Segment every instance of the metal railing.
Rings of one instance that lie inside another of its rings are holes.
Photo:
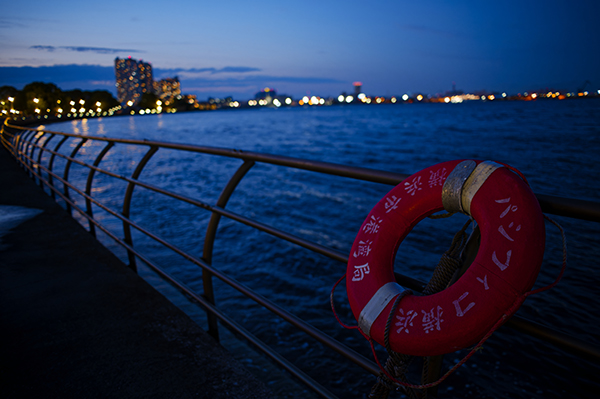
[[[409,175],[288,157],[220,148],[154,141],[85,136],[35,128],[21,127],[5,123],[2,129],[1,140],[3,145],[35,180],[43,187],[49,188],[52,196],[63,200],[69,212],[76,212],[88,221],[90,233],[96,237],[96,228],[103,232],[126,250],[130,266],[134,271],[138,260],[144,262],[160,276],[203,307],[207,312],[208,332],[218,340],[218,320],[239,335],[243,337],[322,397],[331,398],[337,397],[243,327],[215,305],[213,283],[214,276],[316,340],[374,375],[378,375],[380,371],[375,363],[213,266],[212,261],[217,228],[222,216],[346,264],[348,255],[226,209],[229,199],[248,172],[257,163],[275,165],[388,185],[397,185]],[[213,155],[241,160],[241,164],[232,175],[214,204],[177,193],[139,179],[146,165],[159,150],[168,150]],[[202,257],[194,256],[171,242],[133,221],[130,217],[133,192],[137,186],[211,212],[203,244]],[[146,255],[135,249],[132,228],[148,237],[202,269],[203,291],[200,295],[183,282],[172,276]],[[549,342],[576,355],[600,362],[600,349],[566,334],[514,315],[506,324],[521,332]],[[600,203],[546,195],[536,195],[544,212],[589,221],[600,222]],[[100,164],[109,151],[120,144],[145,149],[145,153],[129,176],[101,168]],[[92,189],[94,178],[99,174],[125,182],[126,188],[120,211],[108,207],[94,197]],[[94,218],[93,205],[122,221],[123,239]],[[88,169],[85,188],[79,188],[69,181],[69,173],[74,163]],[[85,162],[76,157],[82,148],[90,142],[104,145],[92,163]],[[396,272],[397,283],[416,291],[421,291],[426,283]],[[81,207],[71,197],[72,191],[85,199],[85,207]],[[65,163],[64,169],[58,173],[54,166],[56,158],[62,158]],[[67,142],[73,148],[68,155],[60,152]],[[44,164],[44,154],[48,160]],[[434,374],[430,379],[438,379]]]

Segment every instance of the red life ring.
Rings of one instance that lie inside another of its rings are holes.
[[[528,185],[516,174],[501,165],[487,161],[458,160],[437,164],[412,175],[390,191],[371,211],[362,225],[352,247],[346,274],[349,303],[361,331],[383,345],[385,325],[395,297],[404,290],[394,281],[393,262],[400,243],[420,220],[444,209],[451,212],[460,211],[473,217],[481,230],[481,244],[475,260],[458,281],[442,291],[428,296],[408,295],[403,297],[391,322],[390,344],[393,351],[416,356],[433,356],[452,352],[476,344],[520,297],[532,287],[540,270],[545,244],[545,230],[543,216],[538,202]]]

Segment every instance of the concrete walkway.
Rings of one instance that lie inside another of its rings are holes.
[[[181,311],[118,260],[115,256],[97,242],[20,169],[7,151],[0,146],[0,391],[3,398],[271,398],[269,391],[234,360],[227,352]]]

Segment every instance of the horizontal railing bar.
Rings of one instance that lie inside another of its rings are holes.
[[[529,320],[517,315],[513,315],[505,324],[505,326],[513,328],[528,335],[547,341],[575,355],[600,362],[600,349],[591,345],[584,341],[576,338],[557,330]],[[413,278],[411,284],[417,292],[422,292],[426,284]],[[396,280],[400,280],[406,276],[396,274]],[[411,287],[407,284],[400,284],[409,288]]]
[[[147,140],[146,139],[140,140],[93,136],[85,136],[86,140],[109,141],[122,144],[135,145],[157,146],[161,148],[199,153],[222,156],[271,164],[318,172],[327,174],[392,185],[396,185],[410,175],[395,173],[366,168],[348,166],[320,161],[315,161],[297,158],[224,148],[175,143],[163,141]],[[66,136],[76,138],[82,138],[80,135],[71,133],[58,132],[47,130],[43,130],[43,132]],[[8,126],[23,130],[26,129],[19,127],[10,125]]]
[[[315,392],[325,398],[336,399],[338,398],[320,384],[265,344],[255,336],[223,313],[188,287],[167,273],[118,237],[100,223],[91,217],[71,200],[58,190],[53,187],[48,185],[48,187],[54,190],[64,201],[69,202],[73,209],[78,212],[111,238],[126,249],[131,251],[164,279],[185,294],[218,317],[226,324],[237,333],[241,335],[295,377]],[[37,177],[45,183],[48,182],[42,178],[41,174]],[[75,186],[70,187],[75,191],[79,191]]]
[[[170,283],[176,288],[185,294],[191,299],[216,316],[224,323],[237,333],[241,335],[252,344],[258,348],[267,355],[279,365],[285,369],[321,396],[325,398],[337,399],[337,397],[282,356],[228,316],[214,305],[201,296],[198,295],[186,285],[170,275],[161,268],[155,265],[145,257],[135,253],[145,263],[165,280]]]
[[[508,321],[506,325],[526,334],[542,339],[578,356],[596,361],[600,360],[600,351],[591,345],[576,339],[568,335],[528,320],[516,316]],[[131,248],[132,252],[151,267],[156,267],[155,272],[166,273],[132,248],[121,240],[117,238],[98,222],[92,219],[73,202],[67,199],[43,177],[43,171],[47,172],[49,176],[54,176],[84,197],[89,198],[95,204],[117,217],[122,216],[112,213],[110,209],[94,199],[85,195],[78,189],[50,171],[40,163],[33,161],[33,155],[36,147],[41,151],[53,152],[37,144],[40,136],[34,134],[26,143],[22,156],[26,161],[23,165],[43,182],[67,202],[72,204],[77,211],[94,225],[98,227],[123,247]],[[202,202],[171,193],[165,190],[164,194],[196,205],[275,236],[346,263],[348,257],[340,252],[300,238],[267,225],[247,218],[219,207],[209,205]],[[537,195],[538,199],[542,208],[545,212],[587,220],[600,221],[600,204],[589,201],[541,195]],[[325,342],[321,341],[319,337],[312,334],[285,317],[286,311],[232,278],[231,281],[249,291],[244,291],[225,280],[217,272],[212,271],[213,274],[248,297],[292,324],[296,327],[364,368],[365,366],[349,357],[347,353],[339,351]],[[150,232],[138,226],[132,221],[128,219],[121,219],[126,223],[134,227],[139,231],[177,253],[206,270],[213,270],[201,260],[197,259]],[[227,323],[219,314],[228,320],[229,317],[216,307],[212,308],[204,306],[210,312],[217,315],[223,322],[243,336],[246,331],[251,337],[255,337],[231,319],[232,325]],[[266,347],[256,346],[270,357],[280,355],[259,340],[259,342]],[[288,314],[294,319],[313,329],[320,335],[330,338],[330,337],[294,315]],[[290,165],[256,159],[239,157],[237,158],[286,166]],[[130,181],[126,178],[98,168],[98,170],[112,177]],[[424,285],[420,281],[404,276],[409,283],[419,286]],[[318,382],[316,389],[301,377],[297,377],[309,387],[319,393]],[[324,173],[337,174],[304,167],[292,166],[301,169],[312,170]],[[297,375],[276,359],[273,360],[294,375]],[[373,364],[374,370],[365,369],[374,374],[379,374],[379,369]],[[255,298],[259,298],[283,313],[278,312]],[[133,184],[143,186],[147,183],[132,180]],[[91,169],[91,166],[83,162],[74,162]],[[152,190],[154,186],[148,184],[147,188]],[[289,363],[286,359],[281,357],[281,361]],[[340,176],[355,177],[349,175],[339,174]],[[149,141],[144,141],[143,145],[148,145]],[[71,158],[57,154],[65,159]],[[316,167],[312,161],[306,161]],[[343,348],[351,350],[340,343]],[[72,137],[82,138],[79,136],[73,135]],[[35,142],[30,140],[38,138]],[[202,302],[197,301],[202,307]],[[41,158],[40,152],[37,158]],[[249,342],[254,344],[250,338]],[[222,275],[229,278],[226,274]],[[262,155],[271,156],[264,154],[257,154]],[[289,364],[295,368],[293,364]]]
[[[540,206],[544,212],[556,215],[597,222],[600,222],[600,203],[596,202],[571,198],[552,196],[551,195],[535,194],[540,204]]]
[[[77,188],[64,181],[61,177],[41,166],[47,173],[51,174],[62,183],[67,185],[81,196],[88,199],[101,208],[130,225],[147,236],[158,242],[193,263],[208,271],[236,290],[248,297],[280,317],[323,344],[336,351],[373,374],[377,374],[379,370],[375,364],[369,361],[361,355],[303,320],[272,302],[226,274],[187,253],[179,248],[114,211]],[[79,209],[79,207],[75,207],[87,220],[91,219],[87,213]],[[137,256],[141,258],[137,251],[133,251]],[[98,225],[98,223],[94,220],[93,224]],[[57,192],[60,191],[49,186]],[[64,198],[62,193],[58,194]],[[46,183],[46,179],[41,179]]]
[[[117,174],[62,154],[55,152],[48,148],[47,151],[64,159],[106,175],[119,179],[167,196],[199,207],[219,214],[282,239],[296,244],[344,263],[348,262],[348,256],[336,250],[299,237],[254,220],[245,217],[220,207],[214,206],[199,200],[193,199],[139,180],[132,179],[128,177]]]
[[[569,335],[555,330],[545,326],[517,316],[513,316],[506,324],[506,325],[519,331],[539,338],[557,346],[571,353],[590,360],[600,361],[600,350],[597,348],[583,341],[576,339]]]
[[[551,343],[569,352],[589,360],[600,361],[600,350],[590,345],[585,342],[553,329],[523,318],[519,316],[514,316],[506,322],[506,326]],[[98,222],[90,217],[73,202],[65,197],[61,192],[49,186],[83,216],[97,226],[119,244],[131,250],[146,263],[151,263],[140,254],[106,229]],[[362,367],[376,375],[379,371],[373,363],[373,369],[366,368],[363,364],[355,362]],[[112,213],[110,209],[92,199],[95,204]],[[86,195],[77,188],[67,183],[72,189],[80,194],[80,195]],[[416,285],[423,286],[423,282],[413,279]],[[133,226],[145,234],[144,229],[140,229],[132,223]],[[48,182],[41,177],[41,172],[38,177],[46,183]],[[229,284],[218,275],[220,273],[215,273],[220,279]],[[201,262],[195,262],[200,266],[202,267]],[[279,312],[268,309],[277,314]],[[61,180],[63,179],[58,176],[54,176]],[[168,243],[162,245],[169,247]],[[46,168],[42,166],[43,169],[49,172]],[[179,254],[183,256],[183,251]],[[193,256],[192,259],[187,259],[194,261]],[[419,291],[418,287],[414,288]]]
[[[355,167],[319,161],[315,161],[283,156],[250,152],[240,150],[157,141],[124,139],[93,136],[86,136],[87,140],[110,141],[117,143],[133,145],[154,145],[162,148],[208,154],[272,164],[345,177],[366,181],[391,185],[397,185],[410,175],[381,171],[367,168]],[[585,220],[600,222],[600,203],[590,201],[540,194],[535,194],[544,212]],[[75,138],[82,138],[76,134],[43,130],[43,132],[67,136]],[[10,127],[27,130],[18,126],[8,125]]]
[[[342,262],[347,263],[349,257],[339,252],[319,245],[292,235],[226,210],[203,203],[138,181],[132,181],[151,190],[155,189],[164,194],[219,213],[227,217],[294,243]],[[578,355],[584,353],[589,357],[596,357],[600,361],[599,351],[582,341],[571,338],[565,334],[550,328],[539,325],[543,329],[536,329],[536,324],[520,317],[515,316],[507,322],[507,326],[513,326],[513,322],[521,326],[527,324],[528,328],[520,330],[538,338],[553,337],[547,340],[555,343],[564,349]],[[102,204],[90,197],[93,202],[115,216],[132,225],[133,227],[183,256],[188,254],[182,251],[179,253],[169,242],[161,242],[159,238],[121,215],[112,212]],[[395,273],[397,281],[402,285],[420,292],[426,283],[410,277]],[[76,188],[67,183],[72,189],[82,195],[86,196]],[[112,176],[130,181],[129,178],[117,175]],[[193,257],[187,260],[195,262]],[[94,167],[83,163],[83,166]],[[196,264],[204,268],[200,262]],[[590,346],[590,350],[582,349]],[[63,178],[57,177],[61,182]],[[101,169],[97,168],[101,172],[105,172]]]

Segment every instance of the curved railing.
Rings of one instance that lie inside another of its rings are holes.
[[[135,271],[137,261],[141,260],[167,281],[205,309],[208,316],[208,331],[214,338],[219,339],[217,320],[245,338],[285,369],[323,397],[332,398],[336,396],[260,340],[216,306],[214,301],[213,276],[219,279],[313,338],[376,376],[380,371],[375,363],[216,268],[212,264],[215,235],[222,216],[343,263],[347,263],[348,255],[229,210],[227,204],[231,196],[250,169],[257,163],[268,164],[396,186],[409,175],[273,155],[219,148],[154,141],[85,136],[41,129],[15,126],[5,123],[1,135],[2,144],[41,186],[49,188],[52,196],[63,200],[69,212],[76,212],[88,221],[90,233],[96,237],[96,229],[100,230],[126,250],[130,267]],[[238,159],[242,162],[213,204],[174,192],[139,179],[146,165],[158,151],[166,149]],[[138,224],[130,218],[133,191],[137,186],[212,212],[204,238],[202,258],[192,255],[166,239]],[[202,268],[203,291],[200,295],[183,282],[172,276],[146,255],[136,250],[133,241],[132,228]],[[600,349],[549,327],[515,316],[505,324],[517,330],[549,342],[576,355],[600,362]],[[596,222],[600,222],[600,203],[546,195],[537,195],[543,212]],[[131,174],[126,176],[103,168],[99,165],[110,150],[119,144],[144,149],[144,153]],[[99,174],[123,181],[127,184],[120,211],[110,208],[99,201],[93,194],[93,180]],[[99,207],[122,222],[123,238],[120,237],[94,218],[93,206]],[[68,178],[73,163],[88,169],[85,188],[77,188]],[[76,157],[83,147],[90,141],[104,145],[91,164]],[[426,284],[408,276],[396,274],[397,282],[416,291],[421,291]],[[85,199],[85,208],[71,199],[71,192],[76,193]],[[64,159],[65,167],[59,173],[54,166],[57,157]],[[60,152],[67,142],[73,148],[68,155]],[[431,382],[438,378],[439,374],[426,377],[425,382]],[[48,160],[44,164],[44,154]]]

